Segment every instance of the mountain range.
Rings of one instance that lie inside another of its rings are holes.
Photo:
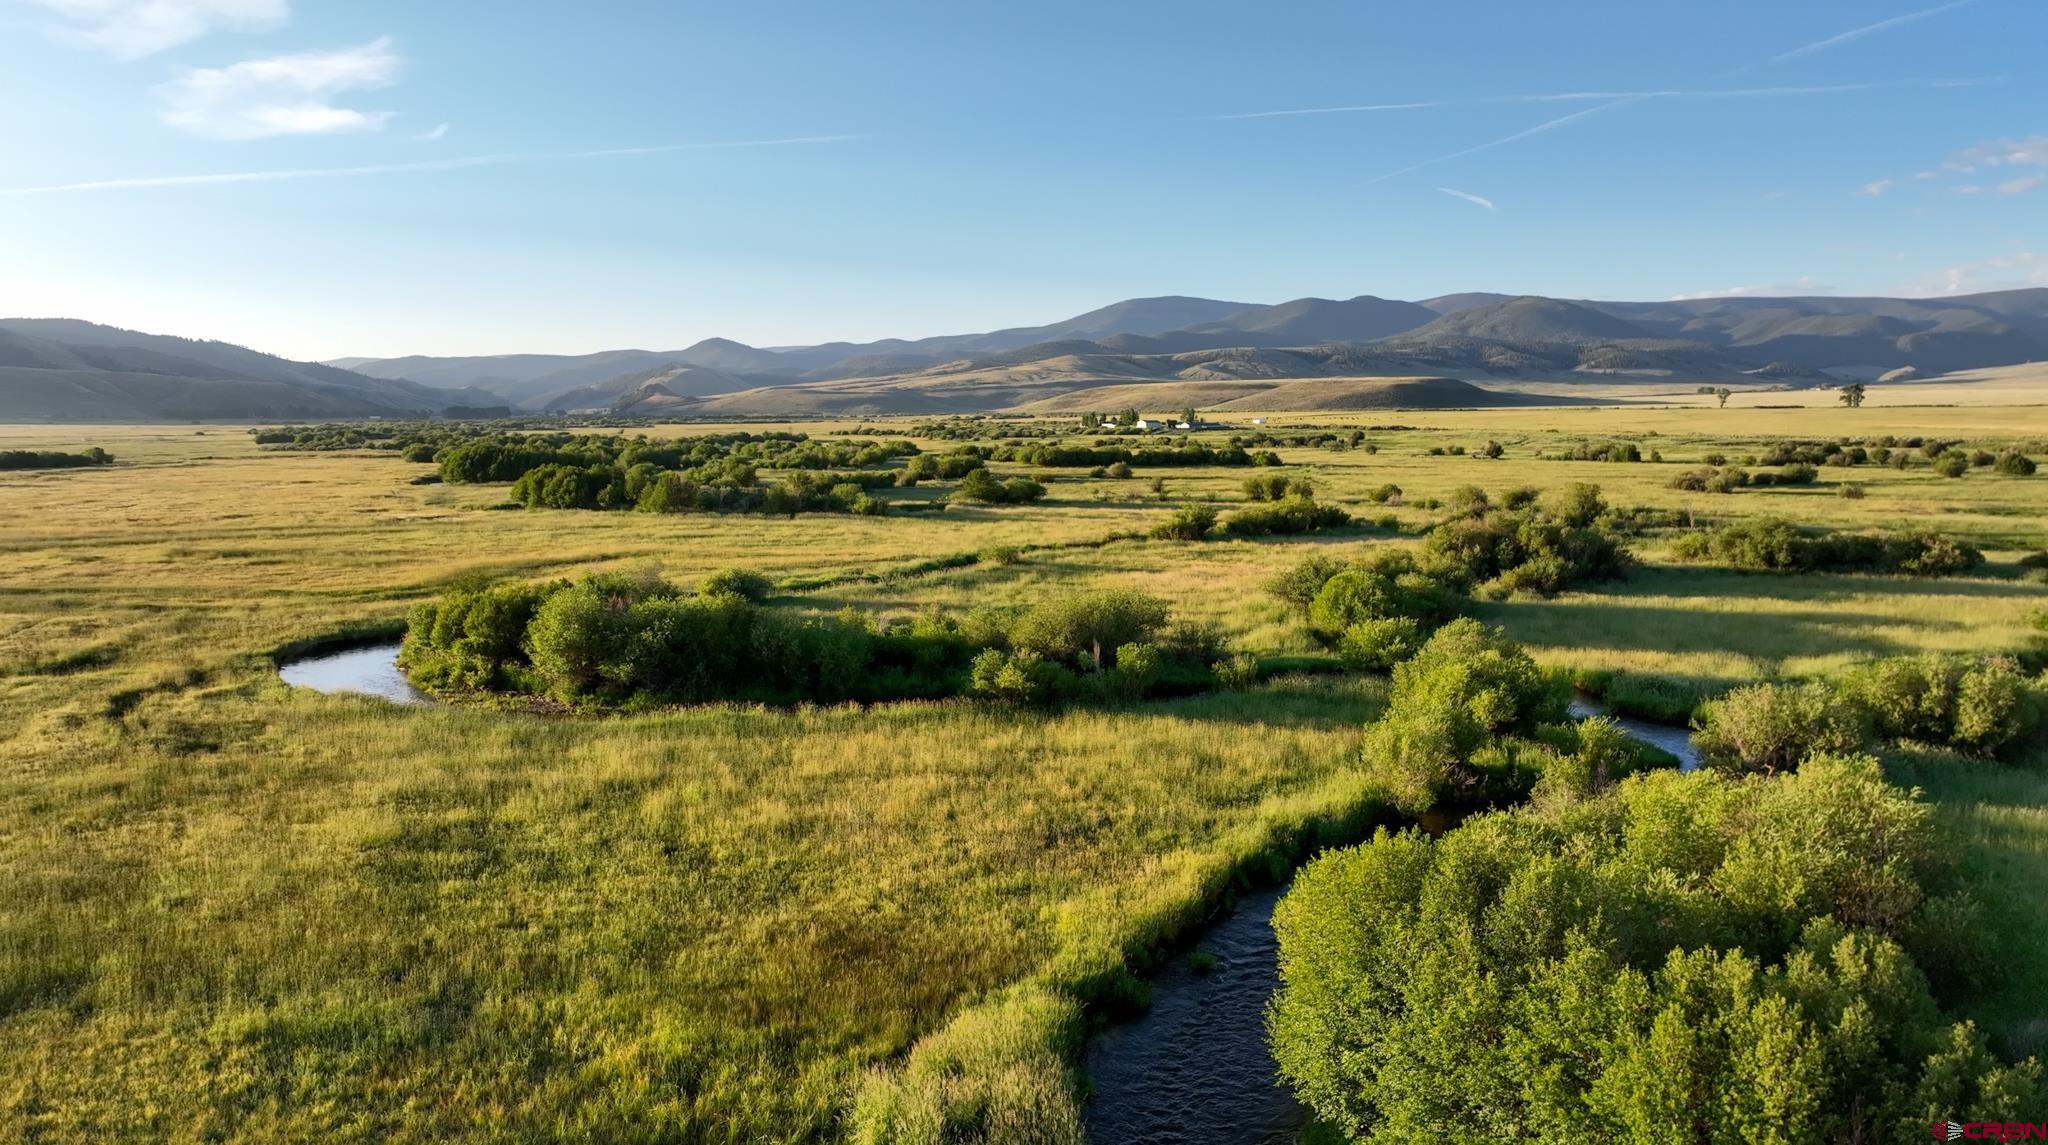
[[[64,319],[0,320],[0,420],[184,420],[388,416],[503,404],[526,410],[596,410],[680,416],[763,416],[981,411],[1022,407],[1073,408],[1067,396],[1114,392],[1126,404],[1179,406],[1166,395],[1214,391],[1216,401],[1311,399],[1325,409],[1343,387],[1277,388],[1281,380],[1376,379],[1357,399],[1372,406],[1427,392],[1438,405],[1453,389],[1404,387],[1389,380],[1461,378],[1475,403],[1524,381],[1816,384],[1912,367],[1920,376],[2048,359],[2048,288],[1938,298],[1725,297],[1657,302],[1595,301],[1468,292],[1421,300],[1304,298],[1272,305],[1179,296],[1131,299],[1046,325],[926,338],[759,348],[717,337],[671,352],[625,349],[582,355],[515,354],[474,357],[341,358],[322,363],[292,362],[229,344],[143,334]]]

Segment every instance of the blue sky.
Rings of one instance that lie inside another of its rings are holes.
[[[762,345],[946,333],[1052,320],[1127,296],[1184,293],[1254,301],[1483,290],[1653,299],[1708,292],[1937,294],[2048,283],[2048,94],[2040,64],[2048,7],[2034,0],[1725,0],[1712,4],[1639,0],[1245,3],[659,3],[636,0],[0,0],[0,314],[79,317],[162,332],[223,338],[297,357],[673,348],[716,334]]]

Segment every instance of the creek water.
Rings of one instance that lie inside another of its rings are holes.
[[[1277,948],[1270,917],[1285,889],[1275,888],[1243,896],[1232,911],[1204,934],[1195,951],[1214,960],[1213,969],[1197,970],[1187,958],[1176,959],[1151,980],[1152,1004],[1142,1016],[1104,1030],[1091,1040],[1084,1061],[1095,1092],[1085,1112],[1089,1141],[1103,1145],[1288,1145],[1306,1122],[1306,1112],[1279,1081],[1264,1033],[1264,1007],[1278,986]]]
[[[1084,1114],[1089,1141],[1099,1145],[1290,1145],[1297,1140],[1309,1116],[1279,1080],[1265,1035],[1264,1009],[1278,986],[1277,945],[1270,920],[1284,887],[1242,896],[1232,911],[1204,933],[1194,950],[1215,958],[1215,968],[1203,973],[1178,958],[1150,980],[1152,1004],[1142,1017],[1104,1029],[1090,1041],[1083,1061],[1094,1091]],[[1631,736],[1676,755],[1683,771],[1698,768],[1700,759],[1685,728],[1614,715],[1586,696],[1572,702],[1573,718],[1607,714]],[[1454,825],[1446,820],[1422,825],[1434,835]]]
[[[396,641],[290,660],[279,665],[280,676],[289,684],[326,693],[349,693],[375,696],[398,704],[419,705],[432,703],[431,699],[411,685],[396,663],[400,646]]]

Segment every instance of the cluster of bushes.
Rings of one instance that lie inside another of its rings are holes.
[[[924,480],[957,480],[965,477],[968,473],[985,467],[985,459],[981,451],[972,446],[940,454],[921,454],[911,457],[902,468],[899,484],[912,485]]]
[[[1625,577],[1631,560],[1627,549],[1599,523],[1607,508],[1596,486],[1576,484],[1532,501],[1533,491],[1510,491],[1497,507],[1483,491],[1471,486],[1453,492],[1450,507],[1462,514],[1433,528],[1424,543],[1423,567],[1466,584],[1482,596],[1499,597],[1517,593],[1551,594],[1579,585]]]
[[[1119,463],[1139,468],[1212,466],[1246,466],[1255,464],[1255,456],[1237,445],[1212,446],[1192,441],[1179,444],[1135,447],[1040,444],[1002,448],[995,451],[994,459],[1048,468],[1096,468]]]
[[[1672,479],[1671,488],[1694,492],[1731,493],[1744,487],[1799,486],[1813,485],[1818,478],[1818,470],[1810,464],[1793,462],[1774,472],[1753,473],[1738,467],[1696,469]]]
[[[892,484],[895,476],[888,472],[819,473],[806,470],[794,472],[772,484],[756,484],[756,476],[750,468],[701,482],[686,472],[663,470],[644,462],[623,471],[612,465],[581,466],[552,464],[529,470],[512,484],[511,498],[528,508],[608,510],[629,509],[659,513],[706,512],[734,513],[749,512],[787,516],[808,512],[849,512],[879,516],[886,505],[867,491]]]
[[[2036,741],[2048,720],[2048,681],[2027,678],[2010,658],[1928,655],[1880,659],[1836,679],[1755,684],[1703,704],[1694,741],[1708,761],[1725,770],[1770,773],[1787,770],[1811,753],[1859,750],[1874,741],[1906,740],[1983,756],[2007,755]]]
[[[911,427],[910,435],[920,439],[960,441],[1007,440],[1014,445],[1029,439],[1056,438],[1063,435],[1064,429],[1051,423],[999,419],[983,415],[963,415],[942,420],[916,424]],[[875,432],[864,426],[850,432],[857,434]],[[1083,415],[1084,425],[1089,415]]]
[[[0,450],[0,471],[66,468],[79,468],[108,465],[114,461],[114,457],[102,448],[94,446],[77,453],[39,450]]]
[[[1642,462],[1644,458],[1640,446],[1631,442],[1616,442],[1610,443],[1586,442],[1569,447],[1560,452],[1539,451],[1537,456],[1549,460],[1580,461],[1596,461],[1622,463]]]
[[[1026,611],[972,660],[968,694],[1009,704],[1038,705],[1078,699],[1133,699],[1148,695],[1202,691],[1216,686],[1227,675],[1232,684],[1247,684],[1231,660],[1222,659],[1222,640],[1211,628],[1190,625],[1168,627],[1169,611],[1164,601],[1131,590],[1104,590],[1047,601]]]
[[[1241,510],[1219,520],[1217,509],[1207,504],[1184,505],[1151,529],[1148,534],[1155,539],[1198,541],[1220,536],[1251,537],[1304,534],[1344,526],[1351,522],[1350,513],[1338,507],[1320,504],[1305,492],[1290,492],[1276,500]]]
[[[1292,477],[1282,474],[1269,474],[1250,477],[1244,480],[1243,488],[1248,498],[1255,502],[1279,501],[1289,496],[1313,497],[1314,491],[1313,484],[1305,477]]]
[[[1040,499],[1046,494],[1045,485],[1024,476],[1001,481],[985,468],[976,468],[967,472],[955,490],[954,497],[966,501],[985,504],[1024,504]]]
[[[1167,605],[1139,592],[1108,590],[1065,597],[1012,615],[985,610],[957,618],[930,613],[881,625],[852,609],[831,617],[805,616],[761,604],[771,587],[760,575],[734,569],[708,577],[692,592],[654,575],[594,574],[573,582],[472,584],[457,587],[411,613],[399,662],[416,683],[435,691],[489,691],[544,695],[565,703],[621,706],[730,700],[775,703],[897,700],[969,694],[1007,702],[1040,703],[1079,698],[1125,698],[1214,687],[1221,639],[1199,626],[1168,627]]]
[[[451,407],[445,418],[402,421],[351,422],[255,428],[250,431],[256,444],[289,451],[334,451],[372,449],[402,452],[411,460],[428,461],[440,449],[470,441],[519,435],[517,431],[543,431],[550,440],[573,441],[566,429],[646,427],[649,419],[592,414],[555,414],[514,418],[500,417],[486,408]],[[486,425],[460,419],[466,411],[493,423]]]
[[[1274,446],[1291,447],[1322,448],[1338,451],[1360,449],[1370,454],[1377,453],[1377,447],[1366,441],[1366,429],[1352,429],[1346,432],[1325,431],[1278,434],[1263,430],[1256,431],[1249,434],[1233,435],[1228,439],[1231,444],[1248,448],[1255,447],[1269,448]],[[1378,432],[1413,429],[1408,426],[1371,426],[1371,430]]]
[[[1673,555],[1684,561],[1717,563],[1740,569],[1800,572],[1862,571],[1917,576],[1946,576],[1969,572],[1984,563],[1983,553],[1970,545],[1932,532],[1808,534],[1781,518],[1761,517],[1684,535],[1674,544]]]
[[[1925,1137],[1927,1126],[1971,1109],[1997,1116],[2041,1109],[2048,1093],[2039,1061],[2001,1062],[1974,1025],[1947,1023],[1938,1006],[1968,993],[1986,960],[1976,936],[1980,910],[1960,888],[1928,804],[1886,782],[1869,757],[1815,756],[1795,775],[1771,780],[1661,771],[1626,779],[1608,791],[1475,818],[1440,839],[1381,831],[1369,844],[1320,858],[1303,871],[1276,913],[1282,981],[1268,1024],[1281,1074],[1319,1117],[1353,1140],[1870,1141]],[[1520,685],[1499,686],[1516,703]]]
[[[1467,617],[1447,622],[1394,668],[1386,712],[1367,728],[1363,751],[1397,807],[1412,814],[1448,804],[1475,806],[1522,798],[1539,786],[1576,791],[1604,786],[1622,775],[1670,758],[1627,737],[1611,720],[1565,723],[1569,689],[1563,678],[1544,671],[1504,632]]]

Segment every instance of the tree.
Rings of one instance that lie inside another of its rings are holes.
[[[1187,407],[1182,410],[1180,420],[1184,425],[1193,426],[1198,424],[1197,415],[1197,410],[1193,407]]]
[[[1717,399],[1719,404],[1719,408],[1724,408],[1732,395],[1732,391],[1724,386],[1713,390],[1714,395]]]
[[[1852,383],[1841,388],[1838,396],[1839,400],[1845,407],[1853,409],[1858,408],[1863,404],[1866,396],[1866,386],[1861,383]]]
[[[1117,424],[1124,426],[1135,426],[1139,419],[1138,411],[1134,408],[1126,408],[1117,415]]]

